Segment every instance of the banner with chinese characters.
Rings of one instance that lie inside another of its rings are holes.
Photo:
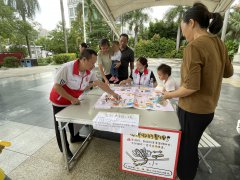
[[[176,175],[176,171],[178,156],[179,147],[180,145],[181,131],[169,130],[151,128],[139,127],[137,135],[126,135],[122,134],[121,139],[121,148],[120,152],[121,152],[120,166],[121,170],[134,173],[155,177],[167,179],[174,179]]]

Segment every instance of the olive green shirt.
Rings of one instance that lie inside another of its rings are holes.
[[[193,113],[202,114],[208,114],[214,112],[219,98],[221,87],[223,77],[227,78],[233,76],[233,67],[229,59],[227,50],[223,42],[215,35],[209,35],[211,34],[201,36],[188,44],[184,51],[183,61],[181,67],[181,86],[193,90],[198,90],[190,95],[185,97],[179,98],[179,106],[186,111]]]
[[[109,53],[105,54],[104,54],[99,51],[98,53],[97,60],[98,64],[101,64],[103,68],[104,72],[105,75],[109,75],[110,74],[111,66],[112,63],[111,58]]]

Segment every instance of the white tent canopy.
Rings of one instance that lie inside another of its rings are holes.
[[[114,32],[114,33],[118,35],[119,34],[115,26],[115,19],[125,13],[138,9],[155,6],[174,5],[192,6],[195,1],[196,3],[196,0],[92,0],[95,5],[111,28]],[[229,8],[233,1],[234,0],[202,0],[197,2],[201,2],[206,5],[211,12],[218,12],[223,13]]]

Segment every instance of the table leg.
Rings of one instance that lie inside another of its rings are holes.
[[[69,165],[67,155],[66,142],[63,134],[65,133],[63,133],[64,129],[65,128],[67,123],[63,126],[63,123],[62,122],[58,122],[60,134],[62,147],[64,157],[65,161],[65,164],[68,171],[69,171]]]

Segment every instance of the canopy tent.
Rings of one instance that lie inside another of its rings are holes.
[[[138,9],[150,7],[154,6],[175,5],[192,6],[195,1],[196,3],[196,0],[92,0],[95,5],[113,31],[116,35],[120,35],[116,28],[115,23],[116,18],[128,12]],[[217,12],[224,13],[230,6],[233,2],[233,0],[202,0],[199,2],[201,2],[206,5],[211,12]]]

